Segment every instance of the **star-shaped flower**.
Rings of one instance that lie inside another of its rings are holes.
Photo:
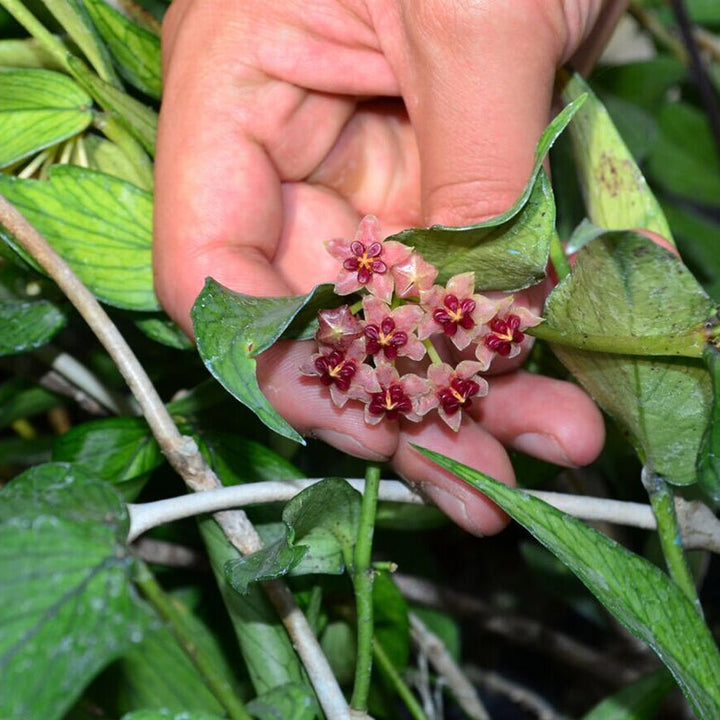
[[[353,240],[341,239],[330,240],[327,244],[327,248],[331,255],[341,262],[342,266],[335,283],[335,292],[339,295],[347,295],[365,288],[372,294],[389,303],[392,297],[394,286],[394,281],[391,269],[396,265],[404,263],[412,252],[410,248],[396,241],[385,241],[381,238],[379,223],[373,215],[367,215],[361,222]]]
[[[515,305],[513,296],[508,296],[497,303],[496,313],[480,330],[476,352],[476,356],[484,372],[488,369],[494,357],[498,355],[508,358],[513,358],[521,352],[521,345],[525,339],[524,331],[529,327],[537,326],[543,319],[524,307]]]
[[[366,353],[374,357],[376,364],[383,361],[392,362],[398,357],[407,357],[418,362],[424,357],[426,351],[422,342],[417,338],[415,331],[423,315],[423,311],[418,305],[410,304],[391,310],[389,306],[375,296],[366,296],[363,300],[363,306],[365,321],[364,334],[366,342]]]
[[[429,385],[427,380],[411,373],[400,376],[394,366],[387,364],[382,364],[374,370],[374,377],[364,380],[364,387],[368,394],[364,415],[366,423],[373,425],[377,424],[384,419],[397,420],[401,416],[418,423],[422,419],[419,410],[419,405],[422,398],[429,390]]]
[[[462,420],[463,411],[468,411],[472,405],[473,398],[488,395],[488,382],[477,374],[482,370],[482,366],[479,362],[471,361],[462,361],[455,368],[446,363],[434,364],[428,367],[427,376],[431,391],[420,400],[419,411],[423,415],[434,408],[438,408],[438,413],[444,422],[454,431],[458,431]]]
[[[418,336],[422,340],[433,334],[440,333],[447,335],[459,350],[465,349],[480,331],[482,325],[496,314],[496,303],[482,295],[474,293],[475,278],[473,271],[452,276],[445,287],[436,285],[429,290],[420,293],[420,304],[427,311],[419,327]]]
[[[398,296],[404,298],[418,298],[421,292],[431,289],[435,279],[438,274],[438,270],[435,266],[428,262],[417,252],[412,252],[406,261],[393,267],[392,272],[395,283],[395,291]]]
[[[328,386],[333,403],[339,407],[343,407],[349,399],[362,399],[367,400],[369,396],[365,388],[374,378],[374,369],[363,362],[366,356],[363,339],[357,339],[345,350],[334,348],[330,346],[320,346],[320,352],[312,354],[309,360],[300,367],[300,372],[307,376],[318,377],[323,385]]]

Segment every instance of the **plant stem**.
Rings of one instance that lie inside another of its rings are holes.
[[[552,233],[550,244],[550,259],[559,281],[563,279],[570,274],[571,270],[570,264],[557,232]]]
[[[251,716],[240,699],[235,694],[229,684],[218,671],[213,662],[196,642],[185,621],[182,612],[170,596],[166,594],[149,569],[144,563],[139,563],[139,568],[135,578],[135,582],[161,618],[166,622],[185,653],[199,672],[206,684],[232,720],[251,720]]]
[[[673,494],[672,490],[662,477],[644,467],[641,474],[642,482],[648,494],[657,524],[658,535],[665,560],[670,576],[683,591],[702,617],[702,608],[696,591],[695,584],[684,554],[681,535],[677,520]]]
[[[31,36],[35,38],[44,50],[45,50],[67,71],[69,71],[67,60],[68,51],[64,44],[55,36],[46,29],[27,9],[24,3],[17,0],[0,0],[0,6],[4,7],[10,15],[29,32]]]
[[[694,358],[701,358],[707,340],[701,328],[689,330],[680,335],[635,336],[593,335],[582,333],[567,333],[543,323],[537,326],[528,328],[524,332],[535,337],[550,342],[590,351],[625,355],[648,356],[670,356]]]
[[[204,492],[222,487],[218,477],[205,461],[193,439],[180,433],[144,369],[122,335],[94,296],[42,236],[6,198],[0,194],[0,222],[56,283],[76,308],[113,360],[134,395],[153,434],[170,464],[192,490]],[[276,581],[264,586],[304,665],[319,701],[328,718],[347,716],[347,703],[315,636],[289,590],[283,583]],[[232,545],[244,555],[262,548],[262,540],[244,512],[236,510],[216,513],[215,518]]]
[[[438,365],[442,363],[442,360],[432,342],[428,337],[423,343],[426,349],[429,358],[434,365]]]
[[[377,464],[368,463],[365,480],[365,491],[363,495],[357,541],[354,554],[353,575],[356,602],[357,622],[357,651],[355,679],[351,703],[352,710],[366,711],[372,668],[373,620],[373,571],[371,565],[372,544],[380,478],[380,469]]]
[[[404,681],[388,656],[380,642],[374,637],[373,644],[373,654],[379,668],[394,688],[398,695],[404,703],[411,717],[417,720],[427,720],[427,716],[421,706],[417,699],[409,687]]]

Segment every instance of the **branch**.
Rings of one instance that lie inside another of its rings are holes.
[[[477,695],[473,686],[462,671],[440,639],[430,631],[415,613],[409,612],[411,636],[421,652],[425,654],[433,667],[446,683],[457,702],[467,716],[473,720],[490,720],[490,716]]]
[[[0,222],[58,285],[88,324],[117,366],[141,408],[150,428],[172,467],[179,473],[187,485],[194,491],[207,491],[221,486],[219,479],[205,461],[192,438],[181,435],[153,385],[129,346],[96,299],[65,262],[38,232],[7,199],[0,195]],[[272,581],[263,585],[286,629],[307,671],[322,707],[329,718],[345,718],[348,713],[347,704],[326,658],[311,628],[284,582]],[[242,511],[216,513],[215,518],[232,544],[244,555],[262,548],[260,536]]]

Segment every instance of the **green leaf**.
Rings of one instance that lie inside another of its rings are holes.
[[[61,70],[62,66],[53,55],[49,52],[33,38],[26,38],[22,39],[0,39],[0,67],[19,69],[34,69]]]
[[[662,669],[644,676],[599,703],[591,710],[583,716],[582,720],[654,720],[664,700],[674,685],[672,678],[666,670]]]
[[[152,190],[152,186],[147,181],[146,174],[137,168],[137,167],[119,145],[94,134],[86,134],[83,140],[89,168],[117,177],[145,190]]]
[[[145,483],[148,473],[163,464],[164,457],[143,418],[119,417],[86,422],[78,425],[58,438],[53,448],[53,460],[70,462],[87,473],[117,485],[125,500],[132,501]]]
[[[611,343],[614,337],[632,337],[681,338],[692,330],[701,328],[714,309],[711,301],[677,257],[643,237],[632,233],[609,233],[585,246],[579,253],[572,274],[556,287],[548,298],[545,311],[547,325],[564,333],[607,337]],[[563,363],[598,402],[630,436],[644,463],[649,469],[676,484],[688,484],[696,481],[695,460],[709,414],[710,390],[709,376],[699,362],[686,358],[647,357],[594,352],[555,343],[553,349]]]
[[[48,180],[22,180],[0,174],[0,193],[16,206],[68,263],[80,278],[99,299],[114,306],[134,310],[156,310],[160,308],[154,293],[151,262],[152,226],[152,194],[111,176],[75,166],[56,166],[51,169]],[[0,235],[17,249],[10,235],[0,227]]]
[[[46,344],[66,324],[66,318],[62,311],[54,304],[46,300],[32,301],[0,301],[0,356],[17,354],[27,352]]]
[[[282,539],[249,555],[229,562],[225,567],[225,573],[228,583],[240,594],[246,594],[251,584],[266,580],[277,579],[287,574],[300,561],[307,550],[306,546],[289,546],[283,537]]]
[[[61,404],[62,400],[56,395],[20,377],[17,377],[0,384],[0,429],[7,427],[16,420],[35,416]]]
[[[314,696],[305,685],[291,683],[286,685],[277,687],[270,691],[261,695],[247,704],[247,709],[252,715],[261,720],[313,720],[318,717],[319,710]]]
[[[329,478],[303,490],[285,505],[282,516],[286,531],[285,536],[254,554],[226,563],[225,574],[230,585],[240,593],[246,593],[250,584],[261,580],[277,578],[294,570],[294,574],[299,574],[301,561],[303,573],[325,573],[340,574],[351,562],[359,522],[361,497],[346,481],[338,478]]]
[[[185,711],[176,712],[168,709],[160,710],[140,710],[124,715],[120,720],[223,720],[223,716],[216,715],[203,712]]]
[[[711,409],[708,423],[697,456],[697,471],[699,484],[715,503],[720,503],[720,350],[710,344],[706,350],[703,357],[711,379],[712,389]]]
[[[685,103],[673,103],[664,106],[658,118],[659,134],[648,160],[648,172],[653,181],[672,193],[689,201],[720,205],[720,158],[705,113]]]
[[[135,563],[125,544],[129,525],[124,504],[106,483],[89,478],[78,470],[61,464],[47,464],[25,472],[0,491],[0,627],[0,687],[13,689],[0,694],[0,717],[60,719],[96,672],[141,639],[150,615],[130,585]]]
[[[113,716],[142,707],[159,708],[174,712],[212,712],[223,716],[223,709],[166,625],[159,625],[147,633],[142,642],[134,645],[116,662],[108,668],[93,686],[90,697],[98,699],[103,708]],[[222,653],[218,640],[199,619],[184,606],[180,606],[183,611],[183,620],[191,627],[194,640],[213,661],[213,665],[231,686],[235,683],[232,671]]]
[[[72,137],[86,129],[92,120],[91,99],[81,87],[66,75],[48,70],[28,69],[24,70],[0,70],[0,167],[6,167],[41,150]]]
[[[474,271],[476,275],[476,287],[481,290],[518,290],[538,282],[545,276],[551,237],[554,231],[555,215],[554,202],[550,184],[544,172],[540,172],[533,184],[530,196],[508,220],[503,213],[501,222],[496,218],[474,226],[459,228],[435,225],[429,228],[415,228],[403,231],[391,238],[413,247],[428,261],[439,268],[438,282],[444,283],[451,277],[462,272]]]
[[[240,555],[230,544],[217,524],[212,518],[199,521],[200,531],[207,548],[212,568],[229,615],[249,674],[257,694],[265,693],[275,687],[296,682],[304,684],[304,672],[284,627],[279,620],[275,611],[261,588],[257,585],[251,585],[247,594],[240,595],[226,581],[223,569],[227,562],[238,559]]]
[[[562,91],[562,100],[571,101],[587,93],[589,97],[568,128],[575,154],[580,181],[589,218],[594,224],[609,229],[647,228],[671,240],[670,229],[658,203],[648,186],[633,157],[614,125],[607,111],[580,76],[575,74],[568,81]]]
[[[410,654],[410,628],[407,603],[404,597],[387,572],[377,572],[374,578],[372,591],[373,599],[374,634],[384,649],[395,668],[402,673],[407,667]]]
[[[272,298],[260,298],[231,291],[209,277],[192,310],[192,316],[199,354],[209,371],[232,395],[256,414],[260,420],[277,433],[302,444],[304,440],[273,408],[262,393],[257,382],[255,356],[272,345],[289,327],[293,320],[307,307],[330,307],[337,298],[333,293],[331,285],[319,285],[307,295]]]
[[[165,316],[157,316],[138,320],[134,323],[145,335],[156,342],[178,350],[189,350],[194,348],[194,344],[176,323]]]
[[[105,82],[91,72],[83,62],[77,58],[69,55],[68,64],[75,77],[92,96],[101,107],[108,112],[117,114],[124,122],[129,130],[149,153],[154,156],[158,122],[157,113],[147,106],[110,84]]]
[[[95,70],[101,78],[119,88],[123,87],[114,71],[108,50],[96,30],[88,15],[85,2],[78,0],[45,0],[44,5],[49,10],[92,65]]]
[[[347,621],[341,620],[339,621],[330,621],[320,637],[321,647],[339,684],[348,685],[353,681],[355,669],[357,646],[356,630]]]
[[[709,630],[681,589],[657,567],[576,519],[519,490],[507,486],[473,469],[432,451],[418,448],[422,453],[484,494],[522,525],[571,569],[619,622],[653,649],[671,672],[685,694],[693,710],[701,720],[713,720],[720,717],[720,655]]]
[[[102,0],[85,0],[85,5],[97,28],[103,38],[121,73],[131,84],[154,99],[160,99],[162,92],[160,40],[156,35],[134,23],[121,13]]]
[[[517,290],[539,282],[544,277],[549,253],[550,239],[554,231],[555,211],[551,187],[542,167],[546,154],[584,102],[585,97],[579,97],[560,112],[545,130],[536,147],[534,167],[529,181],[520,197],[507,211],[496,217],[477,225],[460,228],[436,225],[429,228],[414,228],[400,232],[391,238],[413,247],[440,270],[438,282],[446,282],[452,275],[473,270],[476,274],[476,287],[485,290]]]

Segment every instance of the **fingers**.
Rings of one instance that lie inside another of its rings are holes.
[[[501,510],[484,496],[416,451],[412,446],[416,445],[442,453],[479,470],[504,483],[514,485],[514,473],[509,459],[502,445],[491,435],[476,423],[464,421],[458,433],[452,431],[440,421],[426,420],[421,424],[403,423],[396,453],[393,459],[393,467],[404,479],[417,488],[443,511],[453,521],[468,532],[479,536],[496,534],[508,524],[508,518]]]

